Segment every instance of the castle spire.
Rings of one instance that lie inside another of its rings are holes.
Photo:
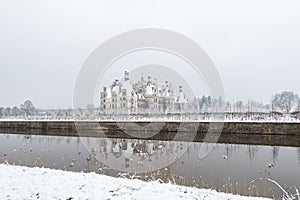
[[[142,72],[141,77],[141,81],[143,82],[144,81],[144,77]]]

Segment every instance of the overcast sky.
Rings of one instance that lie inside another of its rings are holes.
[[[216,65],[224,84],[227,99],[233,100],[249,98],[268,103],[273,93],[285,90],[291,90],[300,93],[299,75],[300,71],[300,0],[290,1],[260,0],[244,1],[238,0],[180,1],[170,0],[156,1],[126,0],[118,1],[114,0],[106,1],[37,1],[29,0],[25,1],[5,0],[0,0],[0,87],[1,93],[0,106],[8,106],[19,105],[29,98],[37,107],[52,108],[71,107],[73,90],[77,75],[83,63],[92,51],[103,42],[120,33],[141,28],[160,28],[172,30],[183,34],[195,41],[204,49]]]

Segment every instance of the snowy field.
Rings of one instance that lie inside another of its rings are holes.
[[[263,200],[263,198],[245,197],[223,193],[219,193],[215,191],[167,184],[161,184],[157,182],[145,182],[138,180],[115,178],[103,175],[92,173],[79,173],[56,170],[41,168],[32,168],[0,164],[0,199],[6,200],[4,199],[17,200],[24,199],[28,200],[33,199],[40,199],[44,200],[53,199],[57,200],[60,199],[64,200],[79,199],[153,199],[157,200],[168,199],[189,199],[226,200]]]

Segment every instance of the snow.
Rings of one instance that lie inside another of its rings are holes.
[[[300,123],[300,119],[288,118],[282,118],[274,119],[270,118],[262,119],[254,119],[232,118],[227,118],[223,120],[221,119],[212,119],[208,117],[204,119],[196,119],[183,116],[177,117],[160,117],[152,118],[142,117],[136,118],[132,116],[125,118],[120,118],[116,117],[112,119],[113,118],[108,118],[106,119],[102,118],[88,119],[90,118],[82,119],[52,119],[34,118],[30,119],[10,118],[1,118],[0,121],[7,122],[11,121],[28,122],[40,122],[38,121],[44,122],[48,122],[46,121],[53,122],[109,122],[113,121],[124,122],[135,122],[133,121],[140,122],[200,122],[237,122],[258,123]]]
[[[176,104],[177,103],[187,103],[188,102],[187,99],[183,93],[184,92],[180,92],[178,97],[177,98]]]
[[[128,80],[123,83],[121,91],[126,90],[126,95],[130,97],[132,92],[134,92],[134,91],[131,84],[129,80]]]
[[[145,96],[153,96],[154,95],[153,90],[154,86],[152,84],[148,84],[146,88]]]
[[[81,173],[64,171],[42,168],[32,168],[0,164],[0,199],[29,199],[41,199],[45,200],[52,199],[122,199],[175,199],[203,199],[220,200],[224,199],[229,200],[253,200],[258,199],[263,200],[263,198],[245,197],[236,195],[221,193],[212,190],[200,189],[169,184],[161,184],[157,182],[145,182],[134,179],[115,178],[103,175],[92,173]]]

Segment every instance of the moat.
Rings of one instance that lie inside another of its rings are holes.
[[[35,166],[75,171],[93,172],[110,175],[130,178],[134,177],[149,181],[159,179],[164,182],[170,181],[177,184],[215,189],[219,191],[256,196],[266,196],[280,198],[280,191],[273,185],[264,181],[250,184],[250,182],[259,178],[271,178],[286,188],[294,186],[300,188],[300,147],[261,145],[247,145],[224,143],[219,143],[215,145],[211,153],[203,159],[199,159],[199,152],[202,142],[194,142],[190,143],[178,141],[144,140],[140,139],[78,137],[29,135],[2,133],[0,136],[0,161],[18,165]],[[141,176],[135,173],[139,167],[147,165],[156,164],[161,157],[172,159],[171,157],[184,148],[188,148],[183,155],[170,165],[152,172],[146,173]],[[123,166],[129,173],[125,173],[115,170],[116,166]],[[128,153],[130,153],[131,158],[128,158]],[[86,149],[93,149],[91,152]]]

